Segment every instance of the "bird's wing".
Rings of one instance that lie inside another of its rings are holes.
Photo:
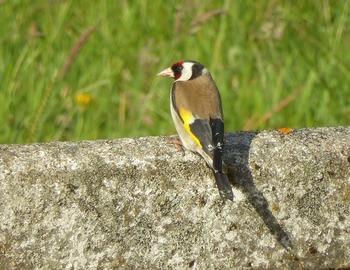
[[[233,194],[231,186],[226,174],[223,171],[223,163],[222,159],[223,151],[224,125],[223,121],[219,118],[211,119],[205,119],[195,118],[192,113],[186,110],[180,108],[179,113],[181,119],[186,130],[199,147],[209,156],[211,160],[211,164],[209,164],[213,169],[216,182],[221,196],[226,199],[233,200]]]
[[[206,119],[198,118],[189,111],[183,108],[179,108],[178,113],[180,117],[183,122],[184,127],[191,137],[202,150],[208,155],[212,158],[213,164],[211,164],[214,170],[217,171],[222,172],[223,137],[224,133],[224,125],[223,120],[219,118],[211,119],[213,118]]]

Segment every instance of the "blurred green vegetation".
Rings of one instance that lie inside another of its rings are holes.
[[[0,143],[23,143],[41,141],[94,139],[175,134],[169,110],[169,96],[172,80],[154,76],[177,61],[191,59],[203,63],[211,72],[221,92],[225,116],[226,131],[325,126],[350,125],[350,1],[310,1],[248,1],[244,0],[208,1],[195,0],[187,1],[111,1],[53,0],[49,1],[1,0],[0,5],[0,103]]]

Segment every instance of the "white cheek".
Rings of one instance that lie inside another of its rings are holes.
[[[176,80],[174,81],[188,81],[192,76],[192,69],[193,63],[184,63],[183,66],[182,75]]]

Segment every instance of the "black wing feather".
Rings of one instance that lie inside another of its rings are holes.
[[[224,124],[222,120],[218,118],[215,119],[210,119],[209,121],[205,119],[196,119],[193,123],[189,125],[192,133],[197,137],[201,144],[204,151],[212,158],[213,162],[212,166],[215,172],[222,172],[222,166],[223,168],[222,162],[223,148],[224,128]]]
[[[213,153],[213,149],[212,132],[211,128],[207,120],[203,119],[196,119],[193,123],[189,125],[190,127],[191,132],[197,137],[200,142],[202,146],[204,151],[210,156],[212,157]]]
[[[204,119],[196,119],[190,126],[191,131],[200,141],[204,151],[212,158],[213,162],[212,167],[219,192],[222,198],[227,199],[233,200],[233,193],[232,188],[226,174],[223,171],[223,163],[222,159],[223,153],[224,128],[224,124],[222,120],[218,118],[214,119],[211,119],[208,121]]]
[[[210,123],[212,131],[212,137],[213,143],[215,147],[213,158],[213,169],[219,172],[222,172],[222,163],[223,149],[224,129],[224,124],[222,120],[217,118],[218,119],[210,119]]]

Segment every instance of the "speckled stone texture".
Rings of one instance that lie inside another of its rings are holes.
[[[350,267],[350,127],[299,129],[287,134],[276,131],[226,133],[225,160],[229,167],[229,177],[234,187],[235,201],[223,202],[218,193],[211,171],[200,157],[187,151],[179,151],[164,137],[73,142],[61,142],[25,145],[0,145],[0,269],[235,269],[317,269]]]

